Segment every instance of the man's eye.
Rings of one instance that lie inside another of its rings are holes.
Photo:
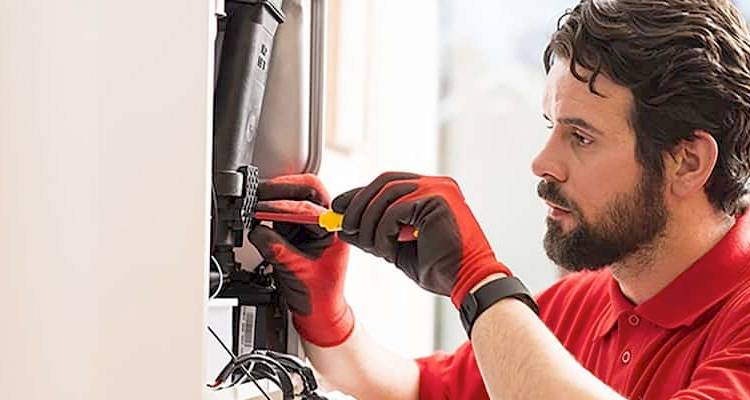
[[[582,146],[586,146],[591,144],[593,141],[583,136],[576,132],[572,132],[571,134],[574,139],[578,145]]]

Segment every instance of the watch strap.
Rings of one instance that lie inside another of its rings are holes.
[[[530,307],[537,315],[539,312],[539,308],[526,286],[516,277],[505,277],[490,282],[484,285],[473,293],[467,294],[464,299],[459,310],[462,323],[470,339],[471,337],[471,330],[477,318],[485,311],[500,300],[511,297],[520,300]]]

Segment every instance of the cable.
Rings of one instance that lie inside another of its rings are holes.
[[[210,257],[212,262],[216,267],[219,274],[219,284],[216,290],[209,298],[209,300],[214,299],[220,292],[223,288],[224,274],[220,265],[214,256],[215,245],[218,226],[218,202],[215,187],[212,180],[211,190],[212,188],[212,205],[214,211],[211,220],[212,225],[210,249]]]
[[[214,253],[216,241],[217,240],[216,236],[218,233],[218,217],[219,219],[218,210],[218,199],[214,183],[213,184],[213,180],[211,185],[212,193],[212,201],[213,211],[212,222],[211,245],[210,243],[211,254],[213,255]]]
[[[239,364],[243,372],[249,377],[256,387],[263,395],[267,400],[271,400],[270,396],[263,390],[257,381],[243,364]],[[206,326],[212,335],[219,343],[225,351],[229,354],[233,361],[237,362],[237,358],[234,354],[225,344],[210,326]]]
[[[278,361],[273,358],[261,353],[253,351],[252,353],[242,355],[238,357],[236,361],[241,364],[243,364],[248,361],[257,362],[261,365],[268,367],[270,364],[272,372],[275,372],[281,384],[279,388],[291,397],[294,397],[294,389],[293,378],[287,369]]]
[[[256,379],[265,379],[270,381],[277,387],[281,389],[283,384],[277,379],[278,374],[274,373],[272,374],[257,370],[256,362],[251,362],[249,369],[253,375]],[[247,375],[242,375],[239,380],[236,380],[231,383],[229,387],[232,387],[247,381]],[[267,366],[263,364],[257,364],[260,365]]]
[[[276,352],[268,350],[253,350],[254,354],[264,355],[278,361],[284,369],[297,375],[301,378],[303,385],[302,391],[298,394],[293,394],[302,396],[311,395],[316,390],[318,386],[313,373],[311,369],[302,363],[302,361],[291,355]],[[287,374],[290,378],[292,377],[288,374]]]
[[[219,274],[219,284],[217,288],[213,294],[209,297],[209,300],[216,298],[216,297],[220,292],[223,289],[224,279],[223,277],[224,273],[220,265],[216,259],[213,255],[211,255],[212,265],[213,263],[216,267]]]

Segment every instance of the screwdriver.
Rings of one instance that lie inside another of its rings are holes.
[[[253,218],[264,221],[285,222],[291,223],[313,225],[317,225],[329,232],[337,232],[342,230],[343,221],[344,215],[331,210],[327,210],[317,215],[312,215],[285,213],[279,212],[256,211]],[[412,241],[417,239],[420,231],[413,226],[405,225],[401,228],[397,241],[402,242]]]

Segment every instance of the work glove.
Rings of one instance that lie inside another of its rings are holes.
[[[292,312],[294,326],[302,337],[309,342],[322,347],[331,347],[343,343],[350,335],[354,327],[354,316],[343,295],[344,281],[348,258],[348,246],[332,234],[316,225],[303,225],[275,222],[272,228],[260,225],[250,232],[249,241],[255,246],[266,261],[271,264],[281,293],[286,299]],[[316,215],[329,207],[330,197],[322,184],[313,174],[284,176],[260,183],[257,192],[258,198],[257,211],[270,211],[311,215]]]
[[[481,281],[496,273],[511,275],[510,270],[497,260],[488,242],[455,181],[447,177],[429,177],[407,173],[393,172],[381,175],[366,187],[355,189],[338,196],[332,203],[332,210],[344,214],[343,229],[338,235],[341,239],[394,264],[421,287],[434,293],[450,296],[454,305],[459,308],[466,294]],[[398,241],[403,225],[412,226],[418,230],[415,241]]]

